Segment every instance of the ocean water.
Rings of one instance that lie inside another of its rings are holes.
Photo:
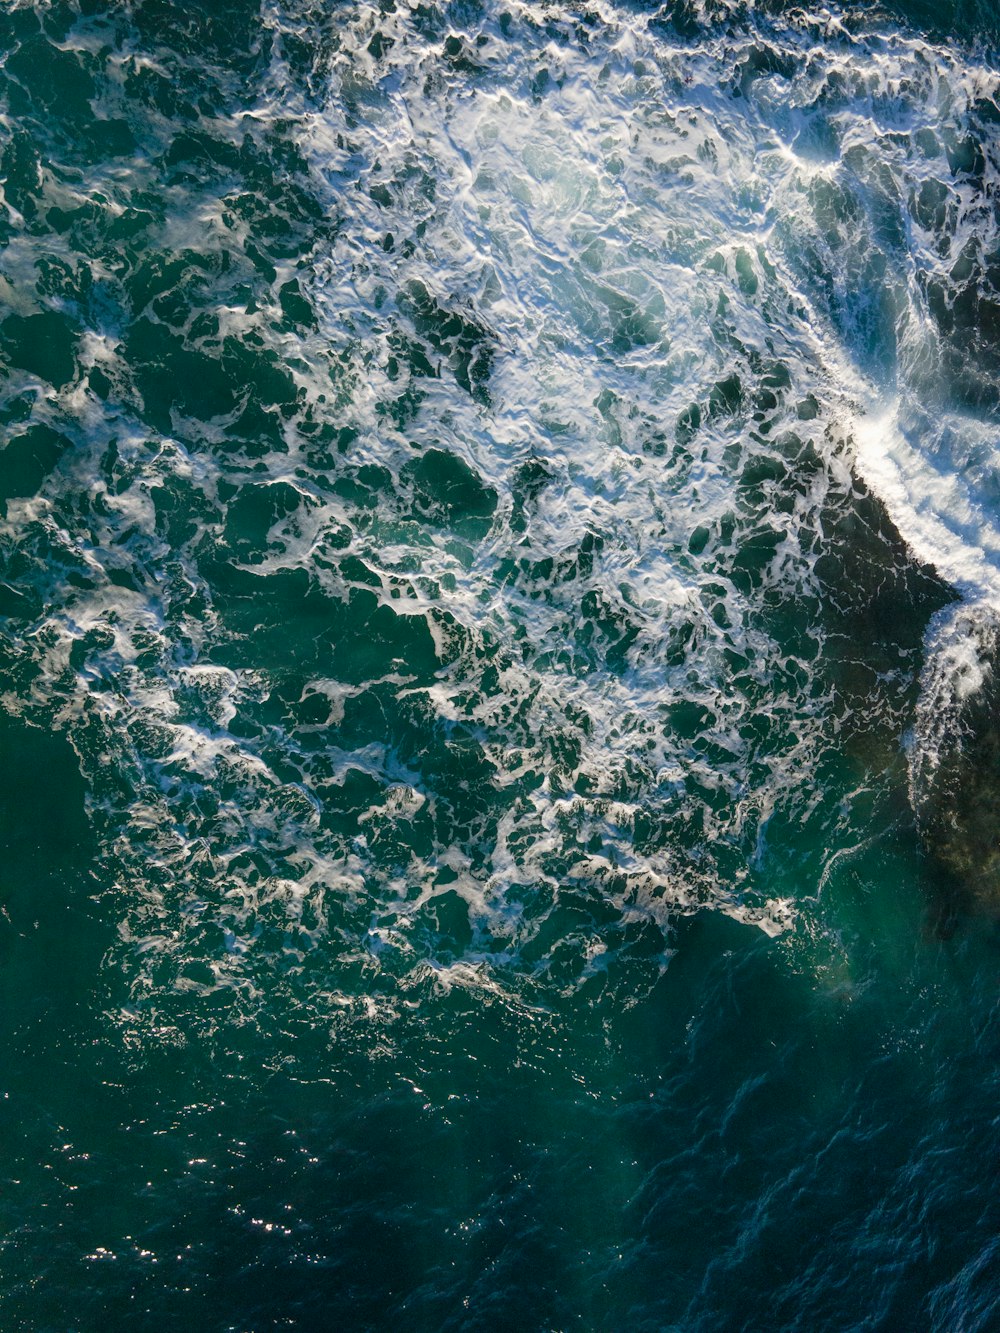
[[[520,0],[9,0],[0,10],[0,1321],[2,1330],[748,1330],[992,1331],[1000,1327],[1000,176],[1000,20],[990,0],[853,5],[722,0],[521,4]]]

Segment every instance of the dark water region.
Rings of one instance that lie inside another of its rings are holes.
[[[0,419],[0,1328],[14,1330],[522,1329],[991,1330],[1000,1324],[998,811],[996,391],[1000,374],[1000,76],[992,5],[822,7],[679,0],[659,8],[561,5],[37,0],[0,11]]]
[[[943,3],[930,3],[926,0],[893,0],[886,7],[886,11],[920,31],[931,35],[969,43],[981,42],[994,49],[1000,30],[1000,17],[995,6],[987,0],[947,0]]]

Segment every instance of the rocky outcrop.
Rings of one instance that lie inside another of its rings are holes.
[[[962,913],[983,913],[1000,917],[1000,618],[983,604],[961,605],[944,613],[929,637],[930,647],[910,753],[911,797],[923,845],[932,864],[942,923],[946,926]]]

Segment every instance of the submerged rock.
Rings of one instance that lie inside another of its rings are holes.
[[[1000,916],[1000,619],[982,604],[964,605],[948,611],[932,636],[910,756],[911,797],[923,845],[934,866],[942,925],[964,912]]]

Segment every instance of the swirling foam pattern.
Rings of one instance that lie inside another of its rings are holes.
[[[996,1152],[995,967],[988,921],[973,921],[947,944],[926,923],[938,875],[919,842],[935,837],[988,902],[997,858],[952,847],[938,793],[959,786],[969,698],[987,699],[1000,552],[996,401],[1000,369],[1000,73],[989,16],[894,10],[682,0],[652,10],[625,4],[124,0],[14,1],[0,14],[2,391],[0,634],[3,1034],[2,1282],[12,1327],[301,1328],[986,1329],[997,1326],[997,1205],[983,1171]]]

